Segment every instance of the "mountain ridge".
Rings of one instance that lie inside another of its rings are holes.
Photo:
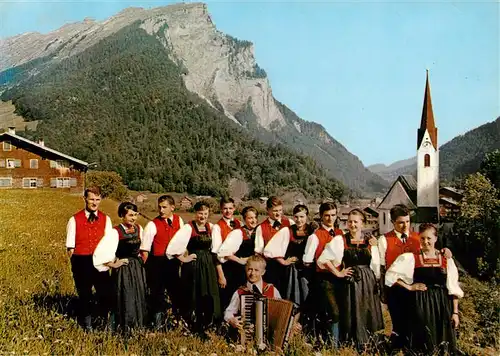
[[[439,147],[440,161],[440,179],[444,181],[453,181],[478,170],[485,154],[494,150],[500,148],[500,117],[495,118],[497,119],[471,129],[465,133],[457,136]],[[366,167],[389,182],[394,181],[399,175],[406,174],[410,174],[415,175],[417,170],[416,156],[408,159],[397,161],[390,165],[377,164]]]
[[[200,3],[185,4],[175,4],[151,9],[127,8],[101,22],[88,19],[66,25],[45,35],[34,33],[16,36],[0,41],[0,51],[8,54],[0,60],[0,69],[5,73],[38,60],[48,65],[75,56],[132,23],[139,22],[142,29],[156,38],[169,49],[169,59],[175,62],[181,69],[182,78],[188,90],[196,94],[229,119],[245,128],[254,136],[265,142],[279,142],[299,153],[307,155],[323,166],[330,176],[334,177],[353,190],[364,194],[384,191],[388,183],[365,168],[361,161],[336,140],[319,124],[303,120],[284,105],[274,98],[266,72],[258,66],[254,56],[253,43],[235,38],[218,30],[212,20],[206,4]],[[34,71],[40,70],[39,65]]]

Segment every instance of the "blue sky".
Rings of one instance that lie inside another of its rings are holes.
[[[500,115],[500,33],[500,8],[497,2],[452,1],[426,2],[404,1],[365,1],[345,2],[323,1],[244,1],[205,1],[218,29],[235,37],[254,42],[257,62],[267,72],[276,98],[288,106],[304,119],[321,123],[328,132],[362,160],[365,165],[376,163],[389,163],[415,155],[416,133],[420,120],[425,82],[425,70],[430,69],[431,91],[440,144],[479,125],[493,120]],[[102,20],[129,6],[154,7],[172,3],[172,1],[0,1],[0,34],[2,38],[29,31],[48,32],[70,22],[79,21],[88,16]]]

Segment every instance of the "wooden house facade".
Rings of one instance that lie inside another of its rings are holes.
[[[18,188],[29,189],[51,188],[58,189],[63,189],[69,192],[83,192],[85,185],[85,174],[88,168],[88,163],[52,149],[45,146],[43,141],[34,142],[15,134],[14,128],[9,128],[6,132],[0,133],[0,189]]]
[[[193,199],[192,199],[187,196],[185,196],[180,199],[180,208],[184,210],[187,210],[193,207]]]

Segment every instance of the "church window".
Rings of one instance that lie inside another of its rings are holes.
[[[429,154],[425,154],[424,159],[424,167],[430,167],[430,156]]]

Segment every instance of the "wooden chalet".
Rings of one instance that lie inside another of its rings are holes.
[[[85,174],[88,168],[88,163],[50,148],[46,147],[43,141],[34,142],[17,135],[13,127],[9,127],[7,131],[0,134],[0,189],[18,188],[29,189],[51,188],[58,189],[62,189],[71,192],[83,192],[85,185]]]
[[[460,203],[463,197],[463,191],[452,187],[441,187],[439,191],[440,216],[444,223],[446,221],[448,222],[453,221],[457,218],[460,213]]]
[[[193,199],[192,199],[187,196],[185,196],[180,199],[180,208],[185,210],[190,209],[193,205]]]
[[[357,206],[340,206],[337,213],[339,220],[339,228],[343,230],[347,230],[347,225],[348,215],[350,211],[356,208],[360,210],[364,213],[366,218],[366,222],[364,228],[366,230],[378,230],[379,226],[378,227],[379,222],[378,220],[379,214],[377,210],[368,206],[369,207]]]

